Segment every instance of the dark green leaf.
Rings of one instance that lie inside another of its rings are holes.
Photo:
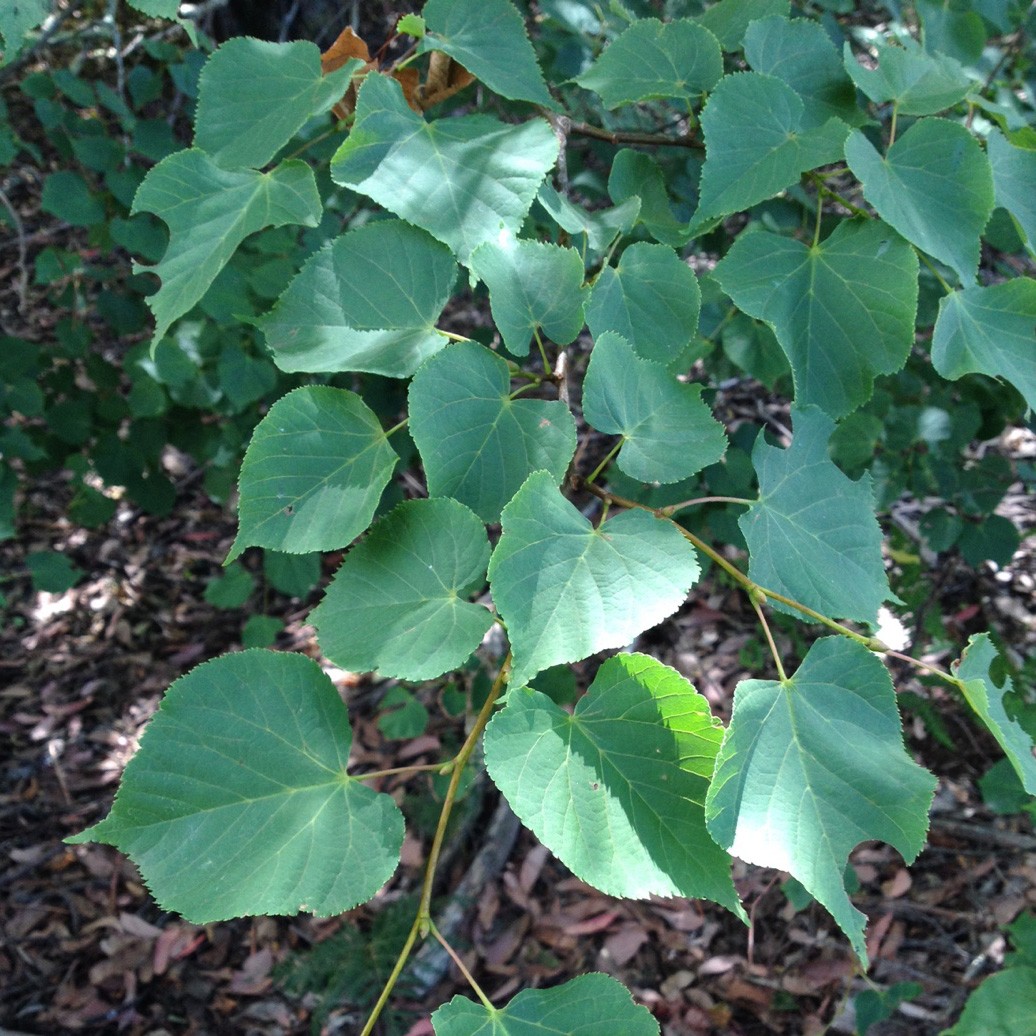
[[[679,19],[666,23],[647,18],[635,22],[610,44],[590,68],[574,81],[597,93],[608,110],[639,101],[676,98],[687,102],[713,87],[723,74],[723,62],[719,42],[711,32],[691,19]]]
[[[724,51],[733,51],[740,48],[747,29],[752,22],[770,16],[787,16],[790,12],[790,0],[720,0],[708,8],[698,19],[699,23],[710,29],[720,41]]]
[[[803,172],[841,159],[848,126],[834,117],[818,127],[807,127],[803,102],[792,88],[777,77],[752,71],[725,76],[712,93],[700,117],[706,145],[706,161],[701,175],[699,207],[692,222],[701,226],[711,218],[744,209],[775,195],[798,181]]]
[[[457,343],[433,358],[418,371],[410,390],[410,429],[422,457],[431,496],[452,496],[472,509],[486,522],[498,522],[502,510],[533,471],[549,471],[555,486],[561,484],[576,447],[576,427],[569,408],[559,401],[510,398],[510,375],[505,361],[476,343]]]
[[[918,291],[918,260],[909,245],[881,221],[845,221],[823,242],[813,245],[767,232],[741,234],[713,274],[741,310],[770,324],[790,361],[798,405],[816,404],[836,418],[851,412],[871,397],[875,375],[893,373],[903,367],[913,344]]]
[[[256,545],[298,554],[346,546],[368,526],[398,459],[374,413],[353,392],[324,386],[310,386],[294,390],[278,401],[256,428],[242,464],[240,484],[239,531],[227,559],[233,561],[247,546]]]
[[[905,36],[892,43],[877,45],[877,68],[865,68],[856,60],[848,43],[843,48],[844,68],[862,92],[876,104],[893,102],[901,115],[930,115],[954,106],[964,98],[972,84],[971,79],[955,59],[944,54],[927,52],[912,38]]]
[[[281,370],[316,372],[359,371],[402,377],[411,376],[423,361],[443,347],[448,340],[434,328],[454,285],[457,269],[451,252],[427,233],[406,223],[391,219],[368,224],[335,239],[309,258],[268,316],[258,322]]]
[[[533,332],[540,328],[555,344],[566,345],[578,335],[584,324],[584,304],[588,289],[583,287],[584,265],[579,253],[572,249],[533,241],[517,240],[510,235],[501,233],[498,240],[484,243],[472,254],[470,265],[474,275],[485,282],[489,290],[493,318],[509,351],[516,356],[527,356]]]
[[[932,361],[937,371],[946,378],[957,379],[968,373],[977,372],[1004,378],[1016,387],[1031,408],[1036,409],[1036,282],[1024,277],[986,287],[974,287],[941,297],[932,343]]]
[[[793,412],[794,438],[787,450],[769,446],[760,435],[751,454],[761,488],[759,498],[739,520],[750,554],[749,577],[759,585],[778,592],[828,616],[850,618],[876,625],[878,607],[892,597],[882,559],[882,534],[876,518],[870,474],[865,473],[857,483],[850,480],[829,460],[827,446],[835,422],[819,410],[810,406]]]
[[[666,246],[638,242],[626,249],[616,267],[604,267],[595,283],[586,312],[587,322],[595,339],[610,330],[626,338],[640,356],[666,365],[675,360],[693,339],[697,329],[701,296],[693,270]]]
[[[458,995],[433,1013],[432,1021],[436,1036],[601,1036],[605,1033],[626,1036],[659,1036],[658,1024],[644,1007],[634,1004],[628,990],[614,978],[591,972],[547,990],[530,989],[519,992],[504,1008],[488,1008]]]
[[[637,356],[626,339],[608,331],[595,341],[583,388],[583,403],[585,419],[599,431],[623,436],[624,441],[616,462],[621,470],[633,478],[650,483],[674,483],[720,460],[726,449],[725,431],[701,398],[702,385],[680,382],[660,364]]]
[[[74,226],[91,226],[103,222],[106,216],[104,205],[89,188],[81,174],[70,170],[63,170],[50,174],[44,181],[40,205],[44,211]]]
[[[345,94],[352,74],[363,65],[356,59],[324,77],[318,47],[307,41],[272,43],[240,35],[223,43],[209,58],[200,75],[195,124],[194,146],[208,153],[217,164],[226,169],[258,168],[270,162],[277,153],[312,116],[325,112]]]
[[[60,594],[72,588],[85,573],[65,555],[54,551],[46,550],[33,552],[26,555],[25,562],[30,572],[34,590]]]
[[[485,607],[467,602],[467,597],[484,586],[490,548],[485,530],[475,514],[453,499],[405,501],[373,526],[366,538],[350,551],[312,617],[323,653],[340,667],[358,672],[377,671],[388,676],[415,681],[430,679],[461,666],[478,646],[494,619]]]
[[[650,155],[630,149],[622,149],[614,158],[608,181],[609,196],[618,205],[635,198],[641,202],[638,220],[658,242],[678,248],[683,246],[688,238],[688,227],[676,218],[671,207],[664,174],[658,164]]]
[[[1029,251],[1036,254],[1036,151],[1013,146],[999,131],[992,129],[987,137],[987,152],[993,175],[996,204],[1008,210],[1017,222],[1026,240]]]
[[[73,843],[99,841],[114,845],[134,859],[160,905],[200,924],[243,915],[311,913],[324,916],[340,913],[372,897],[395,871],[403,838],[403,818],[392,799],[351,779],[346,772],[351,742],[348,712],[335,687],[315,662],[301,655],[248,650],[203,663],[171,686],[127,768],[111,813],[105,820],[68,840]]]
[[[601,650],[620,647],[676,610],[700,574],[696,552],[674,525],[641,511],[627,511],[610,518],[596,529],[557,489],[553,476],[545,471],[532,474],[502,513],[502,534],[488,568],[494,603],[506,626],[514,657],[510,687],[521,687],[540,671],[558,663],[578,660]]]
[[[841,57],[821,23],[804,18],[790,19],[774,16],[755,21],[749,26],[744,38],[745,58],[754,71],[777,77],[794,89],[804,103],[803,128],[822,126],[829,118],[836,117],[851,125],[860,123],[864,117],[857,107],[855,88],[846,74]]]
[[[313,172],[301,161],[284,162],[268,173],[221,170],[203,151],[187,149],[170,156],[151,169],[135,196],[132,212],[151,211],[164,220],[170,229],[169,246],[162,261],[153,267],[134,267],[157,274],[162,280],[161,289],[147,300],[157,320],[152,349],[163,338],[172,322],[189,311],[199,301],[245,237],[263,227],[290,224],[317,226],[322,212]]]
[[[854,131],[845,143],[845,156],[852,173],[861,181],[865,198],[886,222],[920,249],[955,269],[966,287],[974,282],[979,258],[979,238],[994,208],[993,180],[989,162],[978,143],[962,125],[928,117],[915,123],[881,156],[860,130]]]
[[[843,638],[829,637],[814,643],[795,675],[786,681],[747,680],[737,686],[730,725],[721,748],[706,805],[709,831],[720,845],[747,862],[790,872],[831,913],[862,961],[867,959],[863,930],[866,917],[853,908],[844,889],[843,876],[849,853],[860,841],[875,839],[890,843],[910,862],[923,849],[936,780],[906,753],[892,682],[882,662],[863,646]]]

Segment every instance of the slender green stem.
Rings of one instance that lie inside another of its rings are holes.
[[[890,125],[888,148],[891,148],[896,139],[898,112],[898,103],[893,103],[892,114]]]
[[[719,335],[722,330],[733,318],[738,312],[737,307],[731,306],[717,324],[713,330],[709,335],[704,337],[704,340],[716,343]]]
[[[785,683],[787,678],[780,655],[777,648],[765,615],[760,605],[758,592],[749,593],[749,598],[755,611],[769,646],[781,683]]]
[[[370,1036],[377,1021],[406,963],[418,935],[420,918],[418,916],[414,921],[403,947],[396,961],[392,971],[359,1036]]]
[[[451,813],[464,769],[482,733],[489,721],[496,703],[506,684],[510,670],[510,653],[503,663],[491,690],[464,743],[455,758],[455,763],[428,858],[417,919],[421,936],[428,934],[430,922],[430,908],[435,872],[445,836],[447,824]]]
[[[430,921],[430,932],[438,940],[485,1007],[494,1013],[496,1009],[492,1003],[475,980],[463,961],[439,931],[437,927]]]
[[[815,226],[812,247],[817,248],[820,238],[821,226],[823,211],[823,198],[824,196],[822,184],[818,184]]]
[[[438,333],[452,341],[459,342],[470,342],[474,340],[472,339],[452,332],[437,328]]]
[[[823,175],[816,173],[810,173],[810,176],[821,195],[828,197],[837,202],[855,215],[869,219],[873,219],[872,213],[856,205],[837,191],[828,186],[823,180]]]
[[[682,147],[703,150],[703,144],[693,136],[672,137],[667,135],[635,131],[612,131],[585,123],[572,122],[568,128],[568,133],[607,141],[615,145],[628,144],[651,146],[665,146]]]
[[[400,431],[408,425],[409,418],[405,418],[384,433],[387,439],[388,438]]]
[[[546,375],[550,379],[553,375],[553,370],[549,360],[538,329],[534,325],[533,330],[534,336],[540,353]]]
[[[436,763],[434,764],[423,764],[391,768],[355,775],[354,780],[365,781],[400,774],[414,774],[422,772],[442,772],[446,766],[451,764]]]
[[[604,469],[618,453],[624,442],[624,438],[620,438],[591,474],[587,478],[583,480],[587,489],[591,488],[590,484],[594,482]]]
[[[857,642],[871,650],[878,651],[886,650],[884,645],[875,638],[864,636],[828,617],[791,598],[765,587],[759,586],[759,591],[767,597],[780,602],[803,613],[836,632]]]
[[[918,668],[926,670],[948,682],[960,686],[960,681],[948,673],[933,665],[891,649],[887,649],[885,653],[890,657],[900,660]]]
[[[915,247],[915,252],[924,264],[928,267],[947,295],[952,294],[954,290],[942,276],[932,261],[925,254]]]
[[[667,517],[671,517],[678,512],[686,508],[713,503],[728,503],[747,506],[751,506],[753,501],[747,499],[724,496],[708,496],[689,499],[673,505],[669,505],[661,509],[661,513]]]
[[[510,669],[510,652],[504,660],[493,686],[468,735],[454,759],[450,783],[448,787],[426,866],[418,911],[408,936],[385,985],[360,1035],[369,1036],[401,973],[418,936],[425,937],[434,928],[430,915],[430,905],[436,868],[441,851],[449,818],[455,801],[462,773],[475,747],[491,716],[497,700],[506,684]]]
[[[342,133],[352,121],[352,115],[346,120],[338,121],[330,128],[303,144],[290,154],[286,156],[285,161],[297,158],[305,153],[307,150],[334,135]]]

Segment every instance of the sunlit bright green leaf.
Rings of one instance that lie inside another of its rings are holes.
[[[477,343],[456,343],[420,368],[410,389],[410,429],[422,456],[430,496],[451,496],[470,507],[486,522],[498,522],[502,510],[533,471],[550,471],[555,486],[561,483],[576,447],[576,425],[567,405],[558,401],[510,397],[510,377],[506,362]]]
[[[621,654],[606,661],[572,714],[537,692],[514,692],[485,734],[486,763],[491,776],[521,820],[581,879],[612,896],[643,898],[651,895],[708,898],[740,914],[739,902],[731,881],[729,856],[716,845],[705,829],[704,802],[724,728],[711,715],[707,701],[678,673],[646,655]]]
[[[932,343],[932,360],[936,370],[946,378],[957,379],[968,373],[979,372],[1006,379],[1020,391],[1031,409],[1036,410],[1036,281],[1024,277],[986,287],[974,287],[941,297]]]
[[[815,404],[837,418],[854,410],[871,397],[875,376],[901,370],[913,345],[918,292],[918,261],[910,245],[881,221],[843,221],[825,241],[810,246],[795,239],[766,232],[741,234],[712,274],[741,310],[771,325],[791,364],[798,405]]]
[[[875,208],[881,217],[921,250],[953,267],[966,287],[974,282],[979,258],[979,238],[995,206],[991,167],[979,144],[964,126],[941,119],[927,118],[914,123],[882,156],[860,130],[854,131],[845,143],[845,157],[852,172],[861,182],[866,200]]]
[[[543,471],[532,474],[502,513],[503,533],[493,554],[489,570],[493,600],[506,625],[513,652],[511,687],[523,686],[538,672],[558,663],[578,660],[603,649],[620,647],[676,610],[701,572],[695,551],[674,525],[641,511],[627,511],[611,517],[596,529],[558,490],[553,476]]]
[[[485,528],[473,513],[455,500],[444,499],[404,501],[371,528],[367,536],[350,551],[311,617],[323,654],[342,668],[358,672],[377,671],[387,676],[414,681],[430,679],[461,666],[478,646],[494,619],[486,607],[468,602],[467,596],[483,587],[490,554]]]
[[[626,339],[608,331],[596,340],[583,385],[583,406],[586,419],[597,430],[623,436],[624,442],[616,460],[621,471],[642,482],[669,483],[678,481],[720,460],[726,449],[725,431],[701,397],[702,385],[680,382],[660,364],[637,356]]]
[[[713,87],[723,74],[723,62],[719,42],[711,32],[691,19],[679,19],[664,23],[649,17],[635,22],[610,44],[592,66],[574,81],[597,93],[606,108],[613,109],[625,104],[647,100],[675,98],[688,101]]]
[[[256,545],[296,554],[344,547],[367,528],[398,459],[374,413],[351,391],[323,386],[309,386],[293,390],[274,404],[255,430],[242,465],[240,481],[239,531],[227,559],[232,560],[249,546]]]
[[[842,882],[848,855],[859,842],[874,839],[892,844],[909,864],[924,846],[935,781],[905,750],[895,695],[887,670],[873,653],[846,638],[830,637],[814,643],[795,675],[786,681],[746,680],[735,691],[733,711],[707,798],[708,830],[720,845],[747,862],[788,872],[829,910],[862,961],[867,959],[864,937],[865,916],[851,905]]]
[[[293,224],[317,226],[322,210],[312,170],[302,161],[283,162],[268,173],[221,170],[206,153],[193,148],[173,154],[151,169],[135,195],[132,212],[153,212],[167,223],[171,235],[165,257],[155,267],[134,267],[157,274],[163,282],[159,290],[147,300],[157,320],[152,349],[163,338],[173,321],[186,313],[199,301],[245,237],[265,227]]]
[[[761,434],[751,455],[759,481],[759,498],[739,520],[750,554],[749,576],[755,583],[788,596],[828,616],[854,619],[876,625],[879,605],[892,597],[882,559],[882,532],[875,516],[873,492],[869,472],[854,483],[829,459],[827,445],[835,423],[820,410],[810,407],[793,411],[794,438],[786,450],[767,444]]]
[[[331,176],[338,183],[363,193],[396,214],[422,228],[451,247],[462,263],[482,242],[496,239],[503,227],[516,235],[547,172],[552,168],[558,153],[558,141],[547,121],[539,117],[513,126],[482,115],[468,115],[427,122],[407,106],[398,82],[380,74],[368,74],[359,90],[354,127],[331,161]]]
[[[259,322],[281,370],[317,372],[360,371],[405,378],[449,340],[434,328],[456,280],[457,266],[449,249],[425,232],[398,220],[372,222],[335,239],[309,258],[270,313]]]
[[[159,905],[199,924],[245,915],[312,913],[323,916],[341,913],[372,897],[395,871],[404,834],[403,818],[393,800],[350,778],[346,772],[351,742],[348,713],[334,685],[313,661],[301,655],[249,649],[202,664],[171,686],[131,760],[109,817],[68,841],[76,843],[99,841],[116,846],[136,862]]]

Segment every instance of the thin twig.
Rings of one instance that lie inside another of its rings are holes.
[[[27,259],[27,241],[23,223],[18,213],[4,191],[0,187],[0,201],[10,214],[16,233],[18,248],[18,258],[17,262],[19,274],[16,286],[19,312],[25,312],[27,305],[27,297],[29,278]]]

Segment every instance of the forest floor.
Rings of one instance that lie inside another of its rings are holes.
[[[419,885],[430,825],[415,804],[427,779],[382,787],[400,799],[411,823],[398,874],[373,902],[337,919],[264,918],[195,926],[161,910],[149,897],[133,865],[107,846],[66,846],[62,840],[106,815],[120,774],[167,685],[199,662],[240,646],[244,611],[215,609],[202,596],[235,534],[233,513],[212,504],[188,473],[174,514],[156,519],[122,504],[116,518],[97,531],[78,530],[65,519],[67,487],[58,475],[27,493],[19,538],[0,545],[0,569],[9,575],[0,650],[0,1026],[21,1033],[309,1033],[358,1033],[363,999],[372,995],[413,914],[406,897]],[[620,902],[583,885],[516,823],[488,786],[480,785],[446,860],[439,910],[455,914],[452,936],[480,984],[496,999],[593,969],[617,975],[655,1013],[666,1035],[852,1032],[855,994],[915,981],[919,989],[875,1033],[935,1034],[955,1020],[970,989],[997,967],[1006,949],[1001,927],[1036,904],[1036,841],[1028,815],[995,815],[984,802],[977,783],[1000,753],[966,718],[948,691],[901,678],[899,686],[923,696],[944,724],[953,748],[942,746],[917,711],[907,711],[906,740],[917,758],[940,776],[929,845],[909,870],[887,845],[865,842],[850,860],[860,885],[853,902],[867,914],[872,968],[864,978],[830,917],[814,903],[800,907],[779,873],[739,865],[734,874],[753,924],[749,929],[718,907],[690,901]],[[749,672],[743,660],[759,643],[750,606],[731,588],[706,580],[680,613],[646,637],[644,646],[689,677],[726,719],[734,685]],[[1031,537],[1004,572],[943,566],[939,602],[961,646],[972,629],[999,629],[1023,656],[1036,648]],[[433,690],[425,699],[432,718],[425,735],[412,742],[387,739],[376,722],[386,685],[330,670],[351,711],[356,736],[352,764],[368,769],[434,760],[452,725]],[[430,1035],[429,1011],[467,986],[452,966],[445,971],[432,955],[409,973],[388,1033]],[[86,573],[76,587],[60,595],[34,591],[23,561],[27,551],[62,549]],[[314,600],[291,600],[269,591],[265,610],[286,623],[275,647],[320,656],[305,616]]]

